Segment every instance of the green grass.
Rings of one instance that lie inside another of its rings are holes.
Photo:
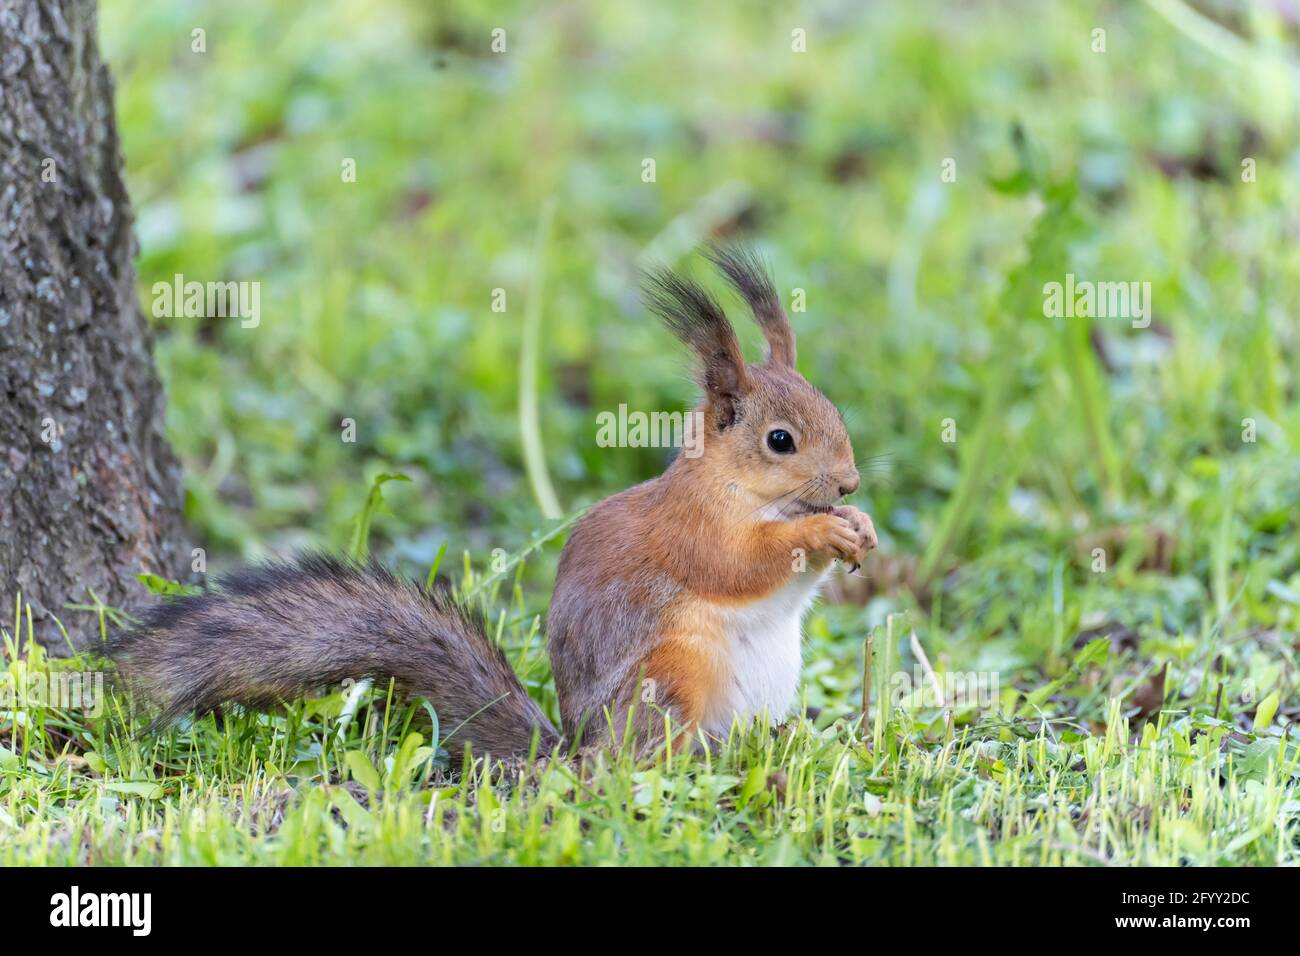
[[[155,319],[172,441],[185,462],[188,522],[212,569],[305,544],[372,553],[422,580],[434,565],[484,608],[543,708],[556,712],[540,628],[565,526],[554,520],[663,469],[661,450],[597,448],[596,413],[615,408],[680,409],[692,396],[684,358],[635,301],[637,267],[651,257],[680,264],[708,236],[743,236],[770,256],[783,297],[804,288],[808,311],[794,314],[802,371],[844,409],[858,457],[878,456],[854,502],[875,517],[882,557],[808,620],[803,687],[817,721],[738,734],[721,752],[576,771],[561,762],[512,783],[439,752],[426,709],[375,688],[145,735],[117,696],[101,716],[14,703],[0,712],[0,862],[351,862],[1279,864],[1300,862],[1297,648],[1300,643],[1300,175],[1300,36],[1264,4],[1199,3],[1236,41],[1170,2],[842,5],[804,14],[776,4],[493,4],[322,0],[294,14],[286,4],[104,1],[102,42],[117,79],[119,122],[141,243],[140,293],[169,278],[260,280],[263,320],[255,330],[226,319]],[[1153,324],[1045,318],[1042,286],[1065,278],[1151,282]],[[996,703],[979,711],[891,705],[888,688],[918,665],[912,633],[937,673],[997,675]],[[87,667],[18,651],[23,612],[3,628],[10,674]],[[874,646],[869,725],[860,733],[864,641]],[[355,522],[376,476],[399,473],[377,508]],[[508,53],[488,52],[492,28],[507,29]],[[793,28],[808,30],[808,53],[789,51]],[[205,28],[208,53],[189,52],[193,28]],[[357,421],[357,442],[339,440],[343,417]],[[341,182],[342,159],[357,159],[357,182]],[[641,182],[644,158],[656,159],[657,182]]]
[[[156,736],[142,736],[113,696],[101,717],[89,719],[38,705],[15,707],[18,730],[0,756],[6,794],[0,809],[0,863],[185,864],[731,864],[744,863],[1197,865],[1289,863],[1297,859],[1300,805],[1294,794],[1300,751],[1265,715],[1258,732],[1235,732],[1232,717],[1243,710],[1215,681],[1146,721],[1126,717],[1126,694],[1106,691],[1131,677],[1101,638],[1078,653],[1056,695],[1004,690],[995,709],[978,715],[957,711],[951,732],[937,710],[883,707],[862,734],[855,718],[794,722],[778,732],[739,727],[715,754],[669,753],[650,763],[617,758],[579,769],[563,758],[540,759],[521,776],[466,763],[436,747],[427,713],[417,704],[397,703],[384,688],[362,689],[354,711],[345,692],[293,704],[278,714],[237,714],[200,720]],[[518,618],[504,629],[523,672],[540,682],[535,622]],[[66,665],[35,656],[11,662],[14,676]],[[1188,642],[1171,659],[1199,663],[1201,649]],[[1166,688],[1184,684],[1184,667],[1171,662]],[[902,621],[891,620],[879,635],[886,647]]]

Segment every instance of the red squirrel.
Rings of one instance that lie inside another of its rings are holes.
[[[870,517],[838,502],[860,486],[850,441],[837,408],[796,371],[794,332],[763,263],[749,250],[713,248],[708,256],[749,306],[769,346],[765,362],[748,364],[723,307],[700,285],[668,270],[647,275],[646,303],[697,356],[702,397],[696,409],[704,424],[699,455],[678,455],[662,475],[601,501],[579,520],[562,551],[547,623],[547,641],[565,737],[530,698],[479,618],[457,604],[445,588],[427,590],[381,569],[317,555],[240,570],[221,579],[214,590],[154,606],[137,627],[111,636],[107,650],[131,688],[160,707],[156,726],[191,712],[205,713],[228,701],[261,708],[346,679],[393,679],[403,692],[429,699],[450,742],[504,759],[567,747],[656,746],[670,726],[685,738],[725,738],[735,718],[781,721],[797,701],[801,621],[834,559],[859,564],[877,542]]]

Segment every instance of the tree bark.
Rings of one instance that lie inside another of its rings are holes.
[[[137,300],[132,262],[136,249],[114,115],[112,80],[98,53],[95,0],[0,0],[0,608],[13,608],[17,592],[31,608],[37,640],[56,654],[68,650],[55,617],[79,647],[99,639],[98,616],[67,609],[67,605],[94,603],[92,593],[109,606],[128,607],[146,594],[134,577],[144,571],[176,578],[184,564],[179,466],[164,436],[164,401],[152,360],[152,337]]]

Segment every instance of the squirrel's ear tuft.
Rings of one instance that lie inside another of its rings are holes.
[[[749,305],[769,347],[769,358],[774,363],[794,368],[796,354],[795,335],[770,276],[770,271],[761,257],[751,248],[740,246],[726,247],[712,246],[708,251],[708,257]]]
[[[724,428],[733,423],[736,416],[736,403],[748,388],[745,360],[733,327],[718,302],[700,285],[667,269],[646,271],[643,280],[643,298],[647,307],[662,319],[671,331],[698,355],[702,364],[702,381],[709,403],[717,412],[717,419]]]

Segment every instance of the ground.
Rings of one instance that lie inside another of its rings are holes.
[[[1300,640],[1300,369],[1296,5],[1219,2],[818,4],[500,4],[320,1],[293,13],[289,4],[104,1],[101,44],[116,75],[121,129],[140,242],[139,285],[169,396],[169,435],[185,463],[188,524],[209,570],[305,545],[357,550],[356,518],[377,475],[396,473],[368,530],[375,556],[423,579],[432,566],[487,612],[537,700],[556,713],[540,629],[564,527],[538,489],[550,484],[564,516],[658,471],[665,449],[598,447],[596,414],[619,408],[680,410],[692,396],[684,358],[636,302],[636,267],[651,260],[685,264],[702,238],[746,238],[767,254],[799,334],[800,369],[843,408],[865,478],[853,502],[875,517],[880,558],[835,586],[807,623],[803,703],[817,715],[777,731],[741,727],[719,752],[588,769],[543,760],[519,781],[438,750],[430,713],[379,688],[295,702],[270,714],[226,713],[153,734],[111,689],[99,712],[10,697],[0,715],[0,863],[460,863],[1275,864],[1300,862],[1297,645]],[[260,321],[155,315],[156,283],[185,280],[259,282]],[[3,659],[16,687],[99,667],[93,657],[55,662],[18,648],[24,608],[13,595]],[[1050,283],[1138,283],[1123,314],[1083,318],[1052,310]],[[866,639],[872,646],[869,718],[860,721]]]

